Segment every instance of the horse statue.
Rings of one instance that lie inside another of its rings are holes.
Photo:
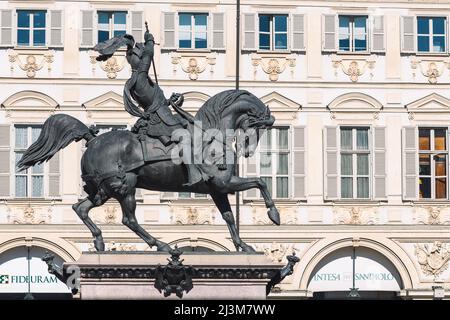
[[[136,188],[159,191],[201,193],[210,195],[226,222],[236,249],[251,252],[255,251],[239,237],[227,194],[254,188],[259,189],[268,209],[269,218],[276,224],[280,225],[280,216],[264,181],[259,178],[242,178],[235,175],[237,157],[242,153],[247,157],[255,151],[259,138],[258,132],[273,125],[275,119],[266,105],[250,92],[243,90],[229,90],[218,93],[205,102],[194,117],[181,108],[183,96],[175,93],[170,99],[166,99],[160,87],[149,76],[149,69],[153,59],[155,41],[146,24],[145,43],[136,43],[132,35],[120,35],[98,44],[93,48],[101,54],[96,60],[105,60],[112,56],[116,50],[127,45],[127,60],[132,69],[131,77],[124,86],[124,102],[125,110],[139,119],[131,130],[112,131],[97,136],[97,132],[72,116],[64,114],[53,115],[45,121],[38,139],[31,145],[17,164],[20,171],[49,160],[59,151],[74,141],[86,140],[86,149],[81,160],[82,179],[85,183],[84,189],[88,196],[72,206],[74,210],[93,235],[95,248],[99,251],[105,251],[105,246],[101,231],[88,215],[91,209],[102,205],[110,198],[117,199],[122,209],[122,223],[133,231],[151,247],[156,246],[158,251],[170,251],[169,245],[152,237],[136,220]],[[249,135],[242,135],[245,139],[237,144],[243,152],[235,152],[232,144],[235,136],[250,131],[254,133],[254,143],[250,143]],[[193,146],[190,137],[197,137],[196,131],[201,133],[200,142]],[[198,163],[192,163],[189,159],[208,154]],[[169,104],[178,113],[174,115],[169,108]]]
[[[199,164],[203,178],[197,183],[191,185],[187,164],[182,161],[173,161],[178,155],[182,155],[184,151],[176,148],[180,144],[163,141],[158,137],[131,130],[111,131],[98,135],[94,128],[89,128],[79,120],[67,114],[54,114],[45,121],[39,137],[26,151],[17,166],[20,171],[49,160],[59,151],[75,141],[86,140],[86,149],[81,160],[82,179],[85,184],[84,188],[88,196],[72,206],[74,210],[91,232],[94,238],[94,246],[99,251],[105,251],[105,246],[101,231],[89,216],[89,210],[102,205],[109,199],[116,199],[120,204],[123,216],[122,223],[133,231],[151,247],[156,246],[158,251],[167,251],[171,249],[169,245],[151,236],[138,222],[135,215],[136,205],[135,193],[137,188],[168,192],[189,192],[209,194],[226,222],[233,242],[237,251],[254,252],[253,248],[245,243],[239,236],[228,198],[228,194],[255,188],[259,189],[268,209],[268,216],[275,224],[280,225],[280,215],[262,178],[245,178],[235,175],[237,159],[241,152],[235,152],[232,139],[224,139],[223,143],[217,143],[216,138],[229,136],[229,132],[259,131],[272,126],[275,120],[267,106],[254,95],[244,90],[227,90],[214,95],[199,109],[195,116],[187,115],[189,125],[185,128],[177,128],[192,135],[198,130],[213,132],[207,139],[203,138],[199,149],[193,154],[212,152],[215,160]],[[249,143],[247,138],[242,145],[242,153],[246,158],[255,151],[259,138],[257,133],[255,143]],[[231,160],[223,162],[224,155],[231,153]],[[140,118],[141,122],[151,120]]]

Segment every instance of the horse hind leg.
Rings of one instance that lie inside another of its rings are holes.
[[[72,206],[73,209],[77,214],[83,222],[90,230],[94,238],[94,245],[97,251],[105,251],[105,246],[101,231],[95,223],[91,219],[89,216],[89,211],[96,206],[89,198],[85,198]]]
[[[130,193],[124,196],[119,200],[122,210],[123,214],[123,218],[122,222],[130,229],[142,239],[151,247],[156,246],[158,251],[168,251],[172,248],[167,244],[154,238],[143,228],[139,224],[135,216],[136,203],[135,196],[135,189],[132,189]]]

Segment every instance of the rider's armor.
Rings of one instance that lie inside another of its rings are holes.
[[[148,74],[153,59],[154,51],[154,43],[153,36],[147,31],[145,35],[146,44],[138,43],[133,47],[129,47],[127,51],[126,58],[132,68],[132,75],[125,85],[124,94],[125,109],[133,115],[141,117],[134,127],[146,126],[146,135],[157,138],[165,145],[171,144],[171,135],[174,130],[187,127],[187,120],[181,117],[173,115],[169,108],[171,102],[181,107],[183,100],[182,95],[174,94],[171,96],[170,101],[165,98],[164,94],[159,85],[153,82]],[[199,169],[193,164],[186,163],[190,161],[184,161],[188,171],[189,182],[188,185],[192,185],[202,180],[202,175]],[[136,106],[130,98],[130,96],[140,105]],[[139,106],[144,109],[144,114],[140,111]]]

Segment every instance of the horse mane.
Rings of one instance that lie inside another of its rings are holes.
[[[249,92],[245,90],[226,90],[215,95],[206,101],[199,110],[196,115],[194,119],[202,121],[202,128],[205,130],[213,128],[218,128],[219,122],[221,118],[223,111],[235,102],[239,98],[246,95],[250,97],[255,96]]]

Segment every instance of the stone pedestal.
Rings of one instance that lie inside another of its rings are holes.
[[[81,299],[179,299],[174,293],[167,298],[155,288],[155,275],[158,265],[165,267],[168,263],[169,254],[156,252],[111,252],[95,253],[85,252],[77,262],[63,264],[66,275],[71,274],[75,270],[79,270],[80,278],[79,295]],[[272,262],[262,253],[252,254],[221,252],[209,253],[183,253],[181,257],[184,266],[191,266],[196,270],[192,279],[193,287],[188,293],[184,293],[182,299],[266,299],[266,288],[270,280],[282,269],[284,265]]]

